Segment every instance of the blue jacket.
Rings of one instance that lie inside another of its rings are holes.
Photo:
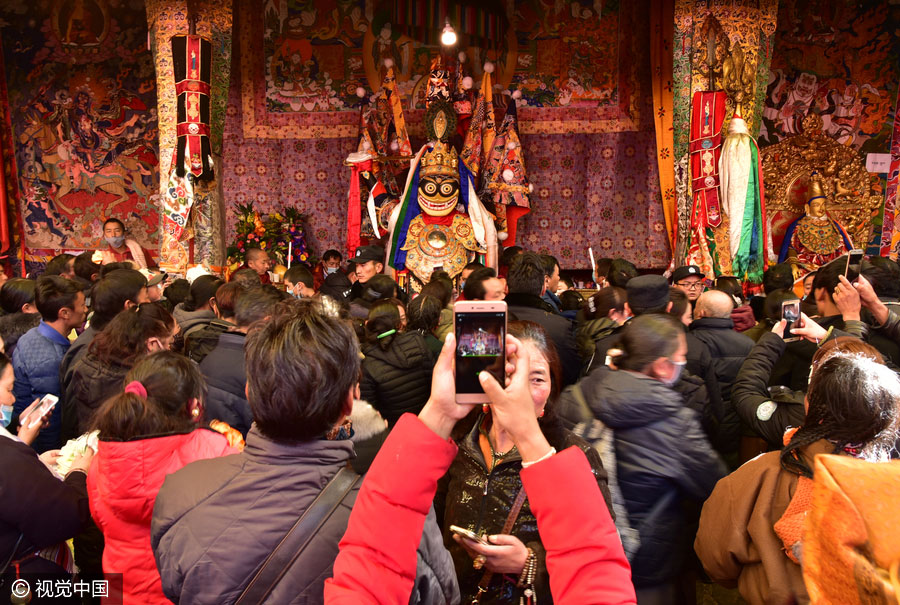
[[[13,354],[13,365],[15,377],[14,392],[16,399],[13,413],[17,416],[36,399],[48,394],[60,396],[60,364],[70,345],[68,340],[42,320],[38,326],[30,330],[20,338]],[[49,426],[41,431],[32,446],[39,453],[60,447],[61,408],[58,404],[52,411]]]

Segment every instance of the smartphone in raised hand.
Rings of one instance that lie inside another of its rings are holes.
[[[788,300],[783,302],[781,315],[782,319],[786,321],[784,332],[784,341],[799,340],[800,336],[792,336],[791,333],[792,328],[802,328],[803,324],[799,299]]]
[[[504,374],[506,354],[507,308],[505,301],[458,301],[454,306],[454,328],[456,340],[455,369],[456,401],[461,404],[475,404],[490,403],[479,381],[480,372],[490,372],[500,384],[504,384]]]
[[[845,277],[852,282],[856,280],[861,273],[861,266],[864,255],[864,250],[860,249],[854,249],[849,252],[848,257],[847,266],[845,270]]]

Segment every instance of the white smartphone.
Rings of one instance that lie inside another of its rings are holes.
[[[488,371],[503,385],[506,354],[505,343],[507,327],[507,304],[503,301],[458,301],[454,306],[454,325],[456,340],[455,367],[456,402],[460,404],[475,404],[490,403],[482,388],[479,379],[480,372]]]
[[[854,249],[849,252],[847,266],[845,270],[845,277],[852,282],[858,278],[861,272],[861,266],[864,255],[864,250],[860,249]]]
[[[454,525],[449,526],[450,531],[459,535],[463,537],[479,543],[483,545],[489,545],[489,543],[484,536],[480,536],[471,531],[461,527]]]
[[[33,409],[31,413],[28,416],[29,421],[28,428],[33,428],[42,422],[47,413],[53,409],[58,402],[58,397],[52,394],[46,394]]]

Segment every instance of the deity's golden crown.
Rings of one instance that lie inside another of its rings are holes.
[[[420,164],[420,177],[433,176],[437,175],[444,176],[454,176],[458,177],[458,154],[454,147],[442,141],[436,141],[432,149],[427,150],[423,155]]]

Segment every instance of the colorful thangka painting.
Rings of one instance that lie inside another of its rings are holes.
[[[866,153],[888,153],[893,126],[892,114],[900,75],[900,41],[896,33],[900,24],[900,11],[884,0],[780,0],[778,22],[759,139],[760,146],[772,144],[801,131],[802,118],[812,110],[823,117],[824,132],[841,143]]]
[[[12,0],[0,5],[3,45],[20,188],[20,208],[24,226],[25,244],[28,249],[93,248],[101,244],[103,219],[112,215],[123,220],[134,238],[147,248],[156,248],[159,216],[152,198],[158,188],[157,128],[155,78],[151,54],[147,50],[147,29],[144,5],[138,0]]]
[[[380,68],[385,58],[393,60],[398,88],[410,108],[420,108],[420,78],[427,73],[437,47],[426,47],[406,36],[391,24],[392,11],[396,9],[394,0],[369,1],[371,12],[368,16],[366,0],[266,0],[263,22],[267,111],[278,113],[358,110],[360,101],[355,92],[360,85],[378,91],[381,80]],[[520,105],[536,107],[591,107],[618,102],[620,38],[619,8],[617,0],[518,0],[514,3],[516,31],[512,31],[493,49],[467,48],[464,72],[479,80],[485,60],[495,63],[494,81],[504,87],[522,91]]]
[[[518,25],[516,33],[517,50],[516,65],[511,87],[521,91],[524,105],[543,107],[595,107],[615,101],[618,85],[619,60],[618,1],[574,0],[567,3],[550,0],[528,0],[516,2],[516,17]]]
[[[365,79],[362,57],[363,37],[369,24],[364,15],[364,0],[267,0],[264,12],[264,39],[267,110],[271,112],[313,112],[336,111],[358,107],[360,100],[356,94],[357,85]]]

